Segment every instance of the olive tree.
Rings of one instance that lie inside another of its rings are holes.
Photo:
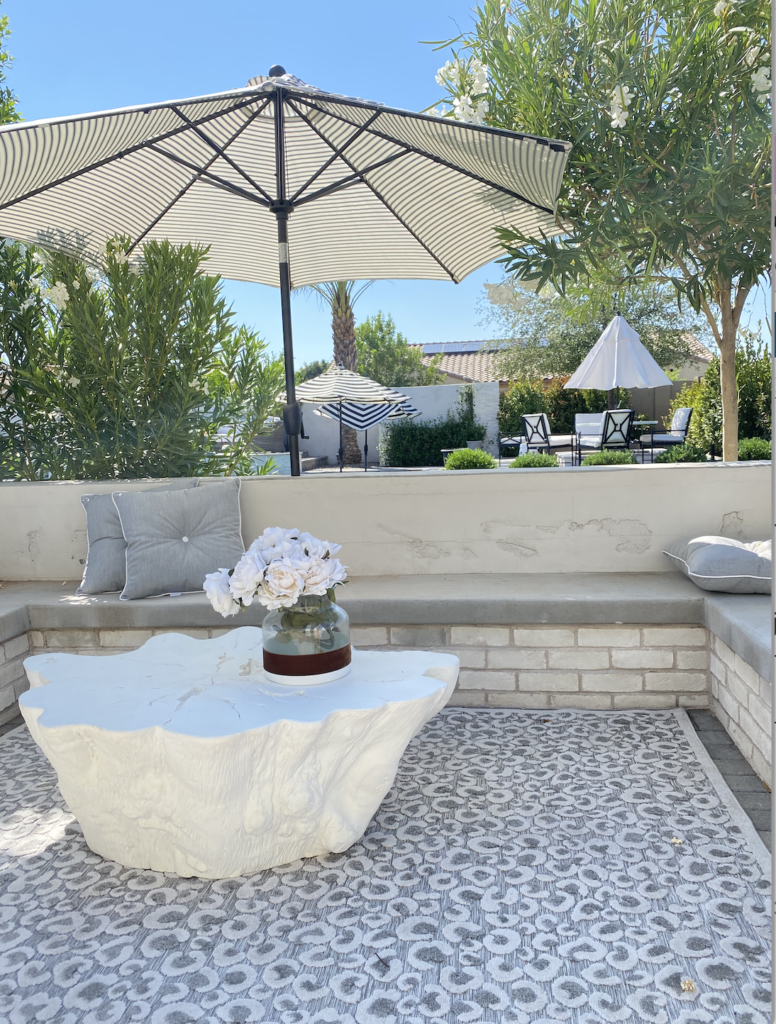
[[[613,267],[623,270],[618,285],[645,280],[672,284],[679,303],[688,302],[705,316],[720,352],[724,458],[737,459],[736,339],[745,301],[770,263],[770,103],[769,58],[770,6],[763,0],[537,0],[528,3],[487,0],[476,10],[473,30],[443,45],[453,46],[453,57],[438,75],[453,106],[446,116],[470,119],[469,111],[481,111],[490,125],[573,142],[559,200],[556,236],[531,237],[517,230],[501,230],[505,266],[520,278],[553,285],[561,292],[572,282]]]

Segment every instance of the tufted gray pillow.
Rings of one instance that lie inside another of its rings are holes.
[[[729,538],[713,536],[705,536],[674,544],[664,551],[678,569],[686,575],[697,585],[706,590],[742,594],[771,594],[771,540],[746,543]]]
[[[175,492],[114,492],[113,497],[126,541],[126,582],[120,598],[125,600],[202,590],[206,575],[222,567],[235,565],[243,553],[239,500],[240,478],[231,478],[224,482]]]
[[[81,501],[86,513],[88,551],[82,581],[76,592],[80,595],[92,595],[122,591],[126,580],[126,541],[122,531],[120,519],[112,498],[112,494],[86,494],[81,496]],[[196,487],[197,480],[181,478],[150,489],[154,491],[163,490],[177,490]]]

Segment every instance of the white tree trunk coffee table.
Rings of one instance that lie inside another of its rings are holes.
[[[122,865],[211,878],[233,877],[319,854],[344,851],[359,839],[392,784],[404,749],[417,731],[447,703],[457,680],[459,661],[452,655],[421,652],[354,652],[351,673],[336,682],[305,687],[269,683],[262,674],[262,630],[243,626],[213,640],[196,640],[181,634],[157,635],[136,651],[113,656],[37,655],[24,661],[32,689],[21,696],[20,707],[33,737],[57,771],[61,791],[93,851]]]

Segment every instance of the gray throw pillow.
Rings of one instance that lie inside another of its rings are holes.
[[[81,496],[81,501],[86,513],[87,525],[87,556],[82,581],[76,592],[80,595],[92,595],[122,591],[126,580],[126,541],[123,534],[119,517],[111,493],[103,494],[86,494]],[[196,487],[197,479],[180,478],[150,489],[154,491],[163,490],[177,490]]]
[[[126,541],[126,582],[120,598],[126,600],[202,590],[206,575],[220,568],[234,566],[243,554],[239,500],[240,478],[231,478],[225,482],[174,492],[114,492],[113,497]]]
[[[771,594],[771,540],[746,543],[729,538],[713,536],[704,536],[672,545],[664,552],[679,570],[689,577],[695,584],[706,590],[742,594]]]

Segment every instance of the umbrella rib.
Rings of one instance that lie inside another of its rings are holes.
[[[38,187],[16,198],[0,204],[0,211],[4,210],[24,201],[100,168],[114,161],[151,147],[158,143],[177,136],[188,129],[186,125],[181,126],[152,139],[146,139],[126,149],[111,155],[59,178],[54,181]],[[206,123],[224,115],[239,110],[256,102],[255,97],[226,110],[222,110],[208,115],[197,123]]]
[[[216,152],[217,157],[221,157],[226,162],[270,203],[272,202],[271,196],[240,167],[225,151],[234,139],[230,140],[225,147],[221,147],[187,117],[176,107],[170,108],[188,125],[192,128],[199,137]],[[269,98],[264,106],[252,114],[251,121],[263,111],[271,103]]]
[[[137,237],[127,249],[127,254],[131,253],[150,232],[183,197],[195,183],[202,179],[201,173],[196,173],[190,180]],[[231,144],[241,134],[245,131],[264,108],[256,111],[234,132],[227,145]],[[218,158],[217,153],[205,167],[207,171]]]
[[[183,158],[153,144],[148,147],[154,152],[196,173],[210,184],[256,203],[264,208],[268,208],[270,204],[262,197],[250,192],[231,182]]]
[[[295,193],[290,200],[293,205],[312,183],[368,128],[379,115],[379,111],[375,111],[365,124],[358,128],[356,132],[337,150],[331,156]]]
[[[554,215],[554,209],[535,202],[516,192],[474,173],[412,145],[398,140],[387,134],[372,128],[366,128],[369,134],[403,148],[413,153],[474,180],[503,193],[543,212]],[[304,101],[312,109],[348,124],[352,123],[340,115],[317,106],[309,101]]]
[[[405,151],[394,154],[366,168],[359,172],[354,173],[301,199],[295,205],[300,206],[313,201],[328,194],[359,183],[368,184],[364,179],[363,175],[409,154]]]
[[[419,236],[415,230],[409,226],[403,217],[395,211],[386,198],[380,193],[378,189],[369,182],[364,180],[365,185],[405,229],[445,272],[453,282],[457,283],[455,275]],[[303,112],[297,109],[292,100],[286,100],[296,112],[321,139],[327,145],[331,147],[331,142],[323,135]],[[360,173],[345,156],[341,156],[342,161],[350,167],[354,174]]]

